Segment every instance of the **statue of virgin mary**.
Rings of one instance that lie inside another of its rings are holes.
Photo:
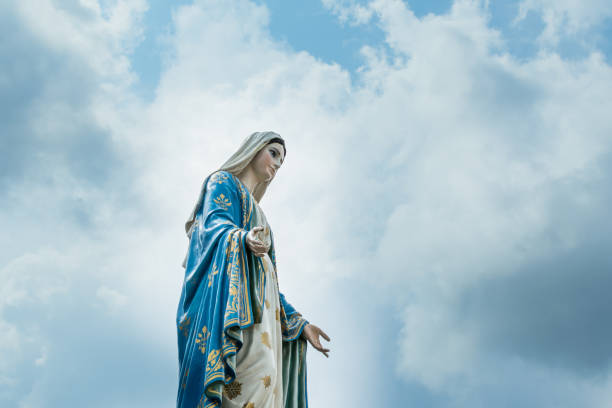
[[[206,177],[196,204],[185,225],[189,242],[188,251],[184,262],[185,276],[177,312],[179,371],[177,408],[307,408],[306,367],[307,340],[326,356],[329,351],[320,345],[319,334],[328,340],[328,336],[298,313],[279,290],[273,234],[259,203],[286,154],[284,139],[274,132],[255,132],[245,139],[241,146],[218,170]]]

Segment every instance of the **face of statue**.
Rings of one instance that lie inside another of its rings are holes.
[[[282,164],[284,160],[284,155],[285,153],[283,145],[277,142],[274,142],[266,145],[258,152],[251,163],[253,167],[253,169],[259,180],[264,181],[271,181]]]

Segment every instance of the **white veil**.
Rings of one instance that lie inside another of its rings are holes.
[[[255,155],[267,144],[274,138],[278,138],[283,139],[276,133],[269,130],[264,132],[255,132],[248,136],[242,143],[239,148],[220,168],[214,171],[224,170],[229,172],[236,176],[247,167]],[[203,184],[197,201],[192,212],[187,220],[185,224],[185,231],[189,239],[191,235],[191,229],[197,214],[203,202],[206,184],[208,177],[206,177]],[[258,184],[253,194],[254,198],[259,202],[263,196],[268,186],[269,182]],[[183,266],[184,268],[186,264],[186,257]]]

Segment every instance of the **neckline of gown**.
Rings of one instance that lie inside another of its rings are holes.
[[[259,210],[263,212],[263,210],[254,196],[251,192],[241,180],[235,175],[231,173],[230,173],[237,181],[248,193],[253,201],[259,209]]]

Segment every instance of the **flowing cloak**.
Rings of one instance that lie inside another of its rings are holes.
[[[186,262],[184,282],[177,312],[177,324],[179,367],[179,380],[177,400],[177,408],[201,408],[220,407],[224,386],[234,381],[236,374],[236,355],[242,344],[242,330],[260,322],[264,305],[265,275],[261,259],[253,255],[246,247],[246,235],[253,226],[254,198],[241,181],[228,171],[217,171],[208,176],[204,183],[204,199],[190,232],[190,242]],[[300,335],[308,321],[287,302],[284,295],[280,293],[280,318],[282,337],[284,408],[307,408],[306,369],[306,341]],[[270,230],[271,245],[268,254],[276,271],[276,264],[273,235]]]

